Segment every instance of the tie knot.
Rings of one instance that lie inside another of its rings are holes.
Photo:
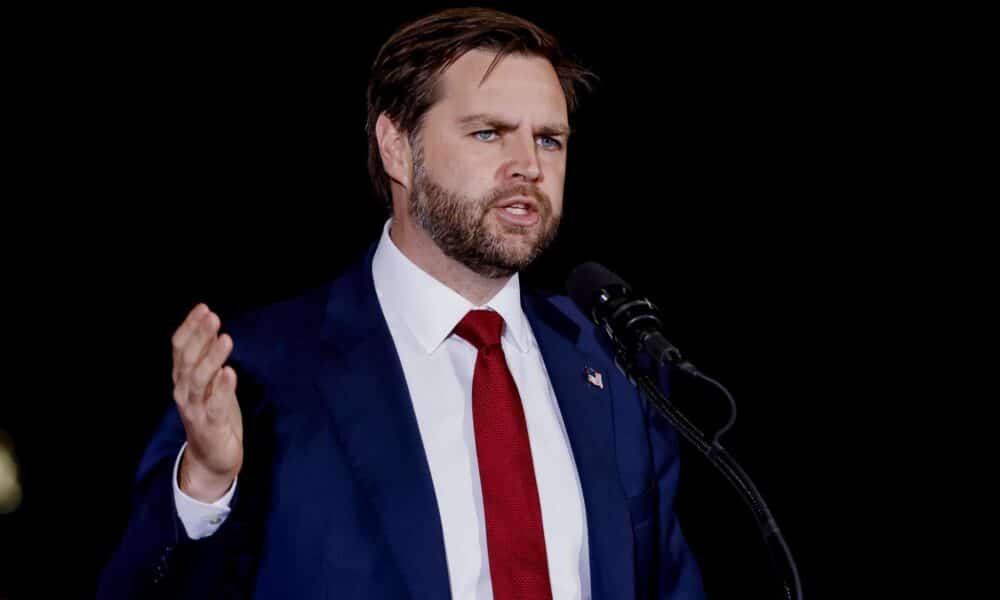
[[[474,310],[468,312],[454,329],[455,333],[475,346],[479,350],[493,346],[499,346],[503,324],[503,319],[498,312],[486,310]]]

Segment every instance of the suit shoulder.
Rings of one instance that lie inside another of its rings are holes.
[[[231,317],[231,330],[242,335],[248,339],[273,339],[280,336],[286,336],[297,329],[308,328],[314,323],[321,320],[330,291],[330,283],[325,283],[299,293],[293,296],[245,310]]]
[[[232,361],[245,370],[258,371],[282,362],[304,344],[309,344],[317,336],[322,324],[331,284],[326,283],[301,292],[297,295],[246,310],[229,319],[228,325],[224,324],[223,329],[230,334],[234,342]]]
[[[550,293],[541,295],[543,299],[554,306],[561,313],[582,329],[589,329],[593,327],[593,324],[572,300],[571,298],[563,294]]]
[[[607,338],[599,328],[587,317],[570,297],[564,294],[531,290],[529,294],[536,314],[569,338],[576,340],[580,347],[585,350],[605,357],[612,361],[614,352]]]

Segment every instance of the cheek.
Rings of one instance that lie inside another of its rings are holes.
[[[473,196],[490,191],[495,173],[495,161],[491,162],[489,157],[456,143],[439,143],[425,149],[425,170],[436,183],[453,191]]]
[[[556,190],[547,191],[550,199],[553,214],[560,215],[562,214],[563,197],[562,192],[562,188],[561,186]]]
[[[479,157],[468,154],[456,154],[443,163],[441,184],[445,185],[450,189],[467,197],[478,198],[491,192],[496,186],[498,170],[496,162],[483,157]]]
[[[440,163],[440,170],[442,178],[446,179],[451,184],[455,184],[468,177],[470,171],[467,158],[463,157],[460,153],[457,153],[446,156]]]
[[[543,167],[545,174],[545,178],[542,184],[542,189],[548,194],[553,206],[552,207],[555,212],[561,212],[562,203],[565,178],[565,160],[555,158]]]

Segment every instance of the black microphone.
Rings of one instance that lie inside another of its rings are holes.
[[[671,365],[696,376],[701,375],[693,364],[683,358],[680,352],[663,334],[660,310],[647,298],[638,296],[623,279],[598,263],[586,262],[574,268],[567,279],[566,286],[569,296],[590,319],[605,331],[609,338],[627,352],[645,352],[660,365]]]
[[[597,326],[602,328],[617,347],[616,364],[640,388],[654,407],[732,484],[749,507],[760,529],[781,587],[782,597],[787,600],[802,600],[801,585],[796,564],[766,503],[749,477],[721,445],[718,440],[734,423],[736,414],[734,398],[722,384],[698,371],[663,335],[660,312],[649,299],[636,295],[625,281],[598,263],[588,262],[575,267],[567,279],[566,289],[573,301]],[[639,371],[632,356],[644,352],[662,365],[671,365],[712,384],[726,395],[732,409],[728,423],[714,434],[711,441],[664,396],[653,379]]]

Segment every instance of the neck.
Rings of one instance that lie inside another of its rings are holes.
[[[482,306],[496,295],[509,281],[510,277],[496,278],[485,277],[471,270],[460,262],[444,254],[422,228],[411,220],[394,218],[390,226],[389,235],[392,241],[405,256],[421,269],[475,305]]]

